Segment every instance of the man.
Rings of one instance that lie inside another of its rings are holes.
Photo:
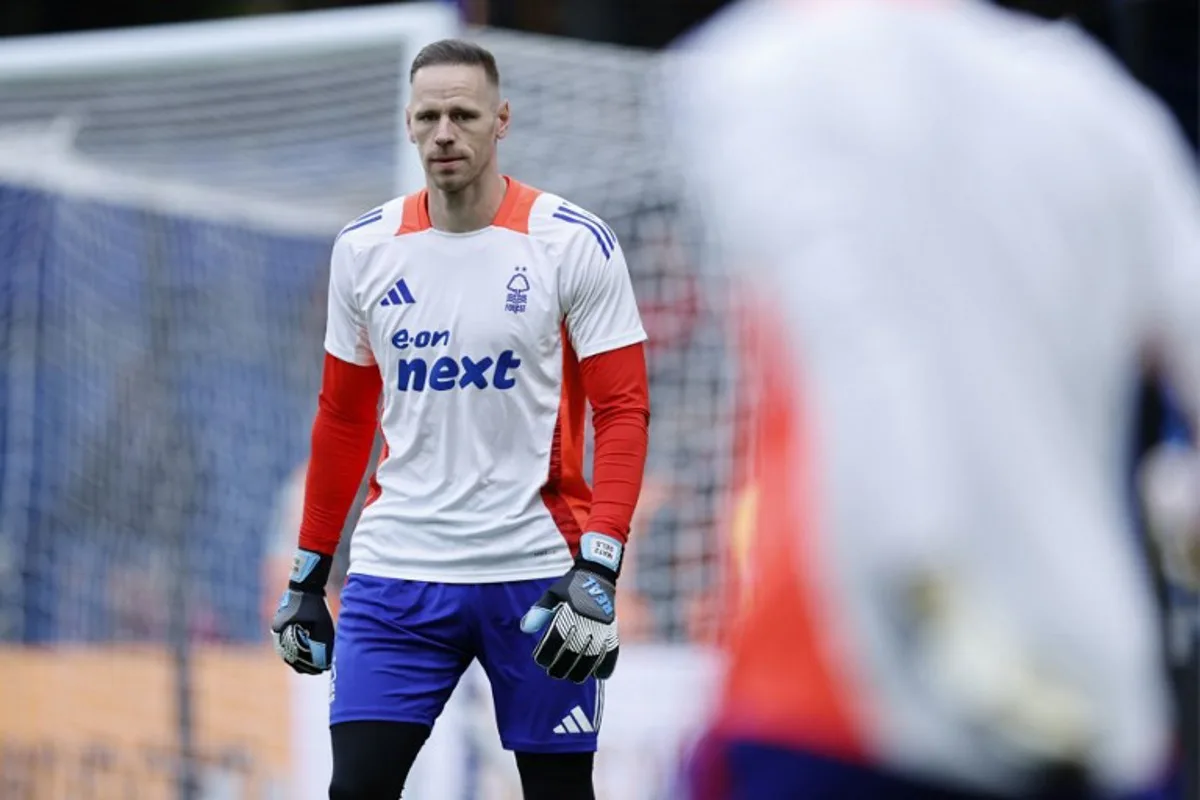
[[[642,328],[622,250],[609,226],[585,210],[505,176],[497,168],[497,143],[509,132],[510,108],[500,97],[498,72],[492,54],[470,42],[449,39],[426,46],[413,61],[407,127],[424,163],[427,187],[360,216],[343,230],[333,246],[324,380],[313,434],[299,549],[287,591],[272,625],[282,657],[300,672],[331,670],[332,800],[395,800],[431,727],[466,667],[478,658],[490,679],[503,746],[514,752],[527,800],[592,798],[592,765],[603,704],[600,681],[613,673],[619,651],[613,596],[645,461],[649,411]],[[322,593],[341,526],[366,466],[381,392],[385,448],[352,543],[336,641]],[[583,477],[585,402],[591,404],[594,433],[592,488]]]
[[[1168,114],[1082,33],[973,2],[851,2],[744,2],[682,45],[671,67],[677,149],[709,228],[756,298],[755,350],[739,363],[757,396],[756,509],[728,637],[729,663],[713,735],[701,749],[696,796],[719,798],[1149,797],[1170,763],[1171,717],[1153,602],[1124,489],[1132,407],[1143,354],[1157,353],[1196,411],[1200,395],[1200,202],[1190,157]],[[1177,569],[1196,580],[1195,536],[1180,524],[1158,524]],[[1163,491],[1185,472],[1164,463]],[[1186,503],[1174,498],[1174,520],[1188,518]],[[1195,497],[1200,481],[1184,482],[1183,496]]]

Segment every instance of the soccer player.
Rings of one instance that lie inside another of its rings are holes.
[[[426,188],[367,212],[344,228],[333,245],[323,385],[314,426],[298,551],[287,590],[272,625],[281,657],[299,672],[331,671],[332,800],[393,800],[400,795],[409,769],[458,680],[472,660],[479,659],[490,681],[503,746],[514,753],[527,800],[592,799],[592,767],[603,706],[602,680],[612,675],[619,654],[614,592],[644,469],[649,413],[643,329],[620,243],[606,222],[574,204],[500,174],[496,148],[510,128],[494,56],[474,43],[450,39],[427,45],[413,61],[406,128],[425,165]],[[386,445],[352,542],[336,637],[322,594],[341,527],[366,467],[376,425],[381,424]],[[585,404],[592,410],[594,453],[591,487],[583,474]]]
[[[1171,716],[1156,611],[1132,522],[1126,464],[1137,382],[1146,354],[1155,354],[1195,413],[1200,407],[1200,204],[1193,159],[1168,113],[1084,34],[973,1],[742,2],[682,44],[669,85],[674,145],[710,229],[757,299],[757,350],[746,363],[745,381],[757,392],[756,507],[739,607],[730,606],[728,661],[713,736],[701,749],[694,796],[712,798],[1152,797],[1171,760]],[[1173,567],[1196,581],[1195,526],[1158,525],[1157,532],[1175,539]],[[1174,480],[1178,519],[1200,483]]]

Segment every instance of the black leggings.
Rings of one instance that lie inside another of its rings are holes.
[[[342,723],[332,726],[333,775],[329,793],[330,800],[399,800],[413,763],[430,733],[430,727],[414,723],[366,721]],[[593,753],[525,753],[515,754],[525,800],[595,800],[592,778]]]

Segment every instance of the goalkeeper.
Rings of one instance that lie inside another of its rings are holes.
[[[300,673],[331,671],[332,800],[395,800],[433,724],[467,666],[478,658],[490,680],[502,744],[515,755],[526,800],[590,800],[605,680],[619,658],[615,592],[646,456],[649,411],[643,329],[622,250],[609,225],[584,209],[499,173],[496,148],[511,124],[493,55],[472,43],[447,39],[425,47],[414,59],[406,127],[423,160],[427,188],[367,212],[345,227],[333,244],[323,378],[294,568],[271,627],[282,658]],[[336,639],[323,592],[339,534],[367,465],[377,424],[386,444],[353,538]],[[594,432],[593,486],[583,476],[585,405],[591,403]]]

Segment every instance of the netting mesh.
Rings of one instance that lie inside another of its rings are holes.
[[[129,73],[82,75],[0,83],[0,129],[48,132],[73,152],[129,175],[183,182],[328,211],[333,218],[346,219],[393,192],[396,173],[396,134],[399,112],[400,44],[321,53],[302,58],[292,56],[237,60],[233,63],[166,67]]]
[[[5,425],[0,561],[12,569],[0,617],[6,640],[55,647],[53,663],[78,663],[75,670],[49,673],[46,664],[6,649],[0,659],[16,680],[0,691],[0,701],[14,711],[5,725],[39,724],[0,750],[0,781],[14,782],[11,796],[78,797],[62,782],[93,767],[137,788],[133,797],[170,797],[180,762],[156,752],[177,739],[176,689],[186,687],[198,711],[189,755],[205,761],[220,760],[214,725],[230,725],[233,717],[277,719],[287,703],[270,703],[271,692],[249,697],[238,688],[268,673],[264,659],[244,670],[202,666],[225,643],[262,642],[264,586],[261,577],[268,541],[270,502],[288,470],[303,458],[303,431],[311,418],[316,374],[309,354],[318,348],[325,249],[323,241],[171,216],[38,190],[0,186],[0,255],[4,265],[6,306],[0,320],[5,380],[0,389]],[[278,747],[252,725],[240,737],[242,777],[267,778],[262,744]],[[209,680],[221,681],[226,699],[207,705],[198,691]],[[141,738],[124,744],[112,739],[112,726],[127,730],[132,718]],[[30,683],[43,690],[39,703],[21,715]],[[49,743],[48,761],[28,763],[29,749]],[[199,770],[209,781],[220,771]]]
[[[26,591],[21,628],[26,639],[93,640],[165,633],[151,622],[160,608],[122,595],[112,570],[129,571],[128,581],[161,582],[172,573],[158,567],[174,536],[185,538],[189,563],[202,587],[212,588],[210,613],[193,606],[195,618],[211,615],[212,637],[243,638],[255,635],[252,595],[258,591],[254,563],[261,558],[266,503],[287,464],[302,457],[297,436],[311,412],[314,366],[303,354],[319,344],[324,243],[22,190],[0,193],[0,214],[24,219],[32,229],[19,238],[41,250],[13,253],[14,303],[29,310],[33,330],[12,330],[13,342],[25,340],[36,352],[31,386],[12,386],[10,391],[27,393],[26,419],[10,419],[10,428],[31,430],[36,463],[28,476],[29,539],[24,547]],[[15,403],[8,406],[13,418],[22,412]]]
[[[625,595],[622,637],[677,641],[706,637],[712,623],[705,602],[714,578],[715,543],[723,488],[729,481],[732,353],[721,321],[725,312],[721,279],[698,266],[700,240],[681,203],[669,153],[664,150],[655,77],[659,55],[649,52],[485,29],[474,36],[494,53],[501,67],[503,92],[513,105],[513,127],[501,150],[502,168],[539,187],[563,195],[601,215],[617,233],[624,247],[647,332],[652,406],[651,441],[645,486],[636,517],[622,591]]]
[[[280,667],[265,645],[265,616],[279,590],[278,560],[291,548],[319,376],[329,244],[339,225],[395,193],[400,61],[394,49],[325,50],[315,56],[132,73],[0,82],[0,665],[0,705],[37,724],[0,723],[0,796],[83,797],[67,784],[83,780],[95,797],[164,797],[189,775],[222,796],[263,797],[287,765],[285,689],[267,686]],[[504,171],[602,214],[623,241],[648,332],[653,414],[650,460],[622,592],[623,640],[683,641],[703,636],[720,495],[728,476],[730,352],[693,256],[695,239],[685,228],[654,130],[649,54],[484,30],[471,33],[496,53],[516,121],[500,152]],[[29,645],[55,645],[53,674]],[[181,691],[192,719],[180,734]],[[45,692],[17,696],[34,677]]]

